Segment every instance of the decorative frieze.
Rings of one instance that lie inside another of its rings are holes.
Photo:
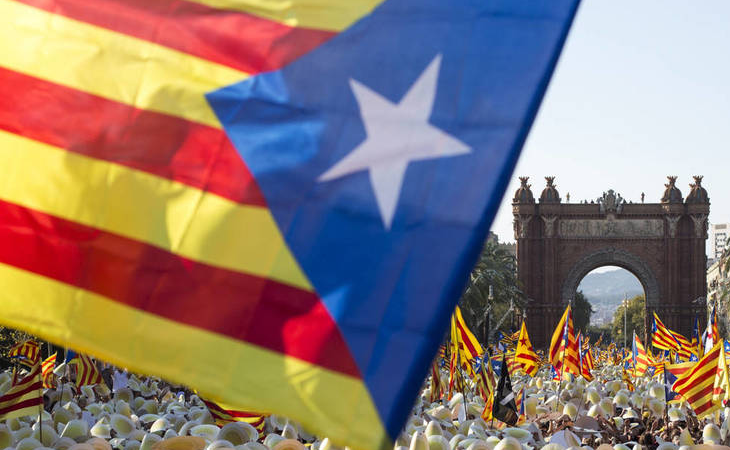
[[[664,235],[664,225],[661,219],[631,219],[613,220],[571,219],[565,220],[560,220],[560,236],[564,238],[662,238]]]

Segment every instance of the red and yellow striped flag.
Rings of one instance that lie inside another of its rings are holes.
[[[480,344],[465,322],[459,306],[457,305],[453,314],[454,318],[452,324],[455,328],[456,337],[459,347],[459,351],[462,368],[467,371],[468,375],[474,376],[473,363],[474,359],[482,355],[483,350]]]
[[[576,337],[574,333],[571,309],[570,304],[566,309],[554,332],[551,340],[550,353],[550,360],[554,367],[558,376],[562,376],[565,372],[577,376],[581,375],[578,344]]]
[[[525,322],[523,321],[517,343],[514,359],[516,363],[520,363],[525,373],[533,378],[538,370],[538,359],[529,339]]]
[[[253,426],[258,432],[260,436],[264,432],[266,414],[247,411],[241,411],[233,409],[229,407],[224,407],[211,401],[201,398],[208,409],[217,425],[221,426],[231,422],[244,422]]]
[[[415,394],[415,375],[425,372],[446,319],[438,317],[454,304],[461,278],[469,271],[491,218],[489,207],[503,195],[502,183],[476,189],[458,212],[445,201],[461,193],[448,181],[464,174],[509,177],[570,27],[579,0],[537,3],[528,9],[510,4],[487,10],[473,2],[389,2],[379,0],[0,0],[0,274],[2,323],[139,373],[154,375],[199,390],[204,397],[240,408],[274,411],[337,443],[359,450],[389,447],[396,438]],[[417,176],[418,184],[401,183],[409,161],[388,150],[384,171],[370,125],[404,136],[392,148],[421,148],[418,158],[459,160],[442,164],[453,176],[432,177],[429,169]],[[465,126],[484,116],[480,107],[448,108],[440,99],[452,96],[493,107],[495,127],[508,120],[508,137],[494,141],[490,128]],[[490,58],[473,58],[459,40],[496,34],[508,36],[489,46]],[[79,363],[80,385],[94,381],[94,371]],[[428,122],[432,114],[453,125],[451,134]],[[483,78],[481,64],[495,58],[500,69]],[[401,115],[411,105],[425,115],[418,122]],[[387,106],[395,117],[385,121],[371,107]],[[466,359],[482,353],[463,338]],[[440,138],[435,141],[417,132],[420,127]]]
[[[659,349],[674,351],[683,360],[689,360],[692,354],[692,343],[682,335],[671,330],[663,324],[655,311],[652,330],[652,346]]]
[[[557,367],[562,356],[559,351],[563,342],[566,324],[570,313],[570,305],[565,310],[553,333],[551,340],[549,352],[549,360],[552,365]]]
[[[623,367],[622,370],[622,381],[626,383],[627,387],[628,390],[632,392],[635,391],[635,387],[632,381],[631,380],[629,373],[627,372],[625,367]]]
[[[633,348],[632,357],[633,363],[634,377],[639,377],[643,376],[646,372],[649,366],[650,361],[646,351],[643,345],[634,332],[633,341]]]
[[[9,390],[0,397],[0,420],[4,420],[16,417],[22,417],[28,415],[37,415],[39,411],[39,407],[43,406],[42,389],[42,385],[40,376],[41,372],[40,364],[36,363],[26,375],[15,381]]]
[[[0,49],[0,152],[4,182],[0,194],[0,276],[3,288],[3,322],[58,343],[72,343],[74,348],[136,372],[159,375],[199,389],[213,398],[248,404],[256,401],[326,432],[330,424],[352,416],[353,442],[377,442],[386,433],[365,386],[343,338],[283,238],[257,182],[230,141],[205,95],[260,73],[279,69],[325,42],[373,10],[382,0],[322,1],[293,0],[283,7],[232,0],[97,0],[0,0]],[[257,386],[262,378],[282,392],[265,396],[211,380],[209,368],[225,363],[237,386]],[[319,381],[304,396],[290,373],[307,373]],[[362,407],[355,420],[352,405],[333,396],[335,392],[350,392]]]
[[[722,407],[722,402],[713,402],[715,380],[718,370],[718,364],[722,351],[722,342],[719,342],[708,352],[690,369],[677,378],[672,388],[676,392],[680,394],[690,405],[699,419],[703,418],[717,409]]]
[[[31,340],[27,340],[14,345],[9,351],[8,357],[15,359],[20,363],[29,367],[35,366],[40,361],[40,348],[39,344]]]
[[[496,382],[493,369],[490,358],[485,354],[483,359],[479,376],[479,380],[480,392],[485,402],[485,406],[481,414],[481,417],[485,422],[493,419],[493,415],[494,393],[496,385]]]
[[[440,400],[443,396],[443,384],[441,380],[439,370],[436,361],[434,361],[431,366],[431,387],[430,400],[432,403]]]
[[[70,363],[76,366],[76,385],[79,387],[87,385],[93,385],[103,383],[103,380],[99,371],[94,363],[89,356],[82,354],[78,354]]]
[[[57,381],[56,376],[53,372],[56,362],[57,352],[44,360],[41,365],[41,371],[43,387],[46,388],[55,388],[57,385]]]
[[[722,339],[718,335],[720,350],[720,355],[718,359],[718,365],[713,390],[713,402],[722,405],[726,405],[728,400],[730,400],[730,376],[725,347]]]

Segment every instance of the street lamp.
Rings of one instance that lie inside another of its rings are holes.
[[[486,315],[483,328],[486,347],[489,348],[489,335],[490,315],[493,303],[494,298],[493,291],[493,286],[489,284],[488,297],[488,303],[486,311]]]
[[[627,295],[626,292],[622,303],[624,307],[624,348],[627,348],[627,316],[628,302]]]

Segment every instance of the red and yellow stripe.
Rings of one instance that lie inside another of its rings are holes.
[[[342,335],[289,250],[252,175],[227,138],[204,95],[263,71],[275,70],[317,47],[370,11],[383,0],[245,0],[98,0],[0,0],[0,98],[0,152],[3,180],[0,187],[0,301],[4,306],[3,322],[138,372],[155,374],[199,389],[205,397],[241,408],[278,411],[342,443],[345,437],[356,447],[376,447],[387,435]],[[134,329],[134,339],[123,339]]]
[[[634,377],[638,377],[643,376],[646,372],[649,366],[650,362],[645,349],[638,337],[634,333],[634,344],[636,349],[636,353],[634,356]]]
[[[41,365],[41,373],[42,383],[44,388],[56,388],[58,383],[55,375],[53,371],[55,367],[57,355],[57,352],[44,360]]]
[[[581,376],[579,347],[573,326],[571,307],[569,305],[566,309],[559,323],[554,332],[551,340],[550,355],[551,362],[560,376],[564,373],[570,373],[576,376]],[[567,328],[567,339],[565,337]]]
[[[458,343],[462,366],[470,375],[474,376],[472,363],[475,358],[483,354],[483,350],[480,344],[465,322],[459,306],[456,306],[454,313],[454,319],[453,323],[455,327],[456,338]]]
[[[266,414],[247,411],[242,411],[224,407],[213,402],[203,399],[201,399],[208,409],[217,425],[223,426],[227,423],[236,422],[244,422],[250,424],[258,431],[259,435],[264,431]]]
[[[722,342],[719,342],[695,364],[692,368],[688,370],[677,379],[673,386],[673,390],[681,394],[690,405],[699,419],[701,419],[722,406],[722,402],[713,402],[713,391],[718,367],[718,363],[721,353]]]
[[[514,358],[515,362],[521,364],[522,368],[527,375],[534,377],[538,371],[539,365],[537,356],[531,344],[527,331],[525,322],[523,321],[518,339]]]
[[[22,379],[14,380],[11,388],[0,397],[0,420],[6,420],[12,418],[36,414],[43,405],[43,399],[40,362],[38,360],[31,369]]]
[[[31,340],[26,340],[15,345],[11,348],[8,354],[9,358],[18,358],[19,362],[29,367],[32,367],[38,363],[40,359],[40,348],[39,344]]]

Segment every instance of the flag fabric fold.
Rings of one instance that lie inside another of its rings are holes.
[[[529,339],[525,322],[523,321],[517,343],[514,359],[516,363],[520,363],[525,373],[531,377],[535,376],[539,368],[538,363],[538,358]]]
[[[68,363],[76,367],[76,378],[75,382],[78,387],[103,383],[103,380],[99,371],[95,363],[88,355],[82,354],[78,354]]]
[[[39,344],[31,340],[27,340],[16,344],[9,350],[8,355],[11,359],[15,359],[20,363],[28,367],[33,367],[40,361],[40,348]]]
[[[634,332],[633,341],[632,355],[633,363],[634,377],[640,377],[644,375],[649,367],[650,361],[646,351],[643,345]]]
[[[461,366],[469,375],[474,376],[473,363],[476,358],[480,356],[483,352],[481,345],[469,328],[463,318],[460,307],[456,306],[453,316],[452,325],[454,329],[455,342],[458,347],[458,352],[460,356]]]
[[[558,376],[562,378],[566,374],[571,374],[575,376],[581,376],[579,344],[578,345],[577,337],[574,332],[571,306],[568,305],[551,338],[550,355],[551,362],[555,368]]]
[[[254,412],[237,410],[227,407],[222,406],[214,402],[200,398],[208,409],[216,424],[221,427],[232,422],[244,422],[253,426],[261,436],[264,430],[266,414],[263,414]]]
[[[41,371],[41,367],[38,361],[28,372],[17,379],[12,385],[9,390],[0,397],[0,420],[6,420],[12,418],[30,415],[39,415],[39,409],[43,406]]]
[[[45,359],[41,364],[41,373],[42,383],[44,388],[53,388],[57,387],[58,382],[56,376],[53,371],[56,364],[57,352]]]

